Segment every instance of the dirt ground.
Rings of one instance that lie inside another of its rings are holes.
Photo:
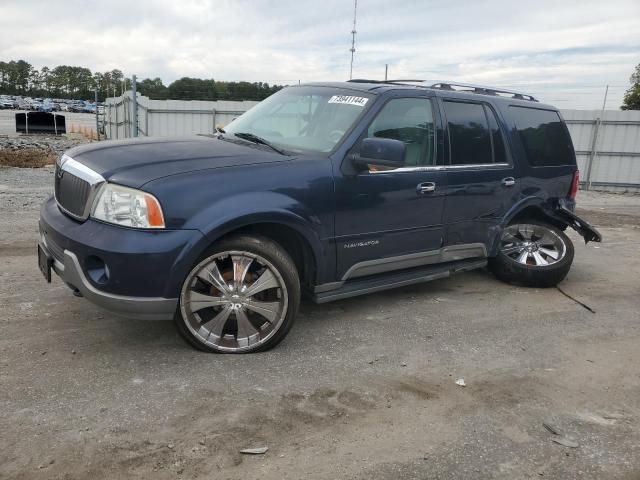
[[[68,134],[56,136],[38,134],[40,135],[0,135],[0,167],[8,167],[39,168],[54,164],[59,155],[71,148],[78,145],[90,142],[90,139],[80,134]]]
[[[57,157],[53,152],[38,149],[10,150],[4,149],[0,151],[0,166],[32,168],[38,168],[50,165],[54,165]]]
[[[577,248],[573,268],[559,289],[525,289],[502,284],[485,271],[320,306],[304,302],[297,323],[284,343],[270,352],[245,356],[210,355],[193,351],[177,335],[171,322],[145,322],[115,318],[77,297],[57,278],[47,286],[37,268],[35,254],[39,203],[51,192],[52,169],[22,169],[0,168],[0,412],[0,478],[7,479],[362,479],[452,479],[475,478],[518,479],[640,479],[640,196],[580,193],[581,213],[602,230],[604,243],[584,245],[576,234],[570,234]],[[268,446],[265,455],[242,455],[239,449]]]

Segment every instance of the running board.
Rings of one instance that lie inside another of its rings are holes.
[[[481,268],[487,265],[487,259],[470,259],[420,267],[388,274],[382,274],[345,282],[342,286],[336,289],[311,295],[312,300],[317,303],[325,303],[333,301],[408,285],[430,281],[451,276],[452,274]]]

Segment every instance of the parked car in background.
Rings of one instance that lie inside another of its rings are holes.
[[[13,109],[14,107],[14,101],[8,97],[7,96],[4,96],[0,97],[0,109]]]
[[[42,101],[38,107],[38,111],[45,112],[49,113],[53,111],[54,107],[53,108],[53,103],[50,99],[46,99]]]
[[[153,319],[173,318],[179,332],[193,347],[210,352],[248,353],[271,348],[285,337],[294,322],[302,294],[322,303],[445,277],[486,266],[502,281],[533,287],[553,287],[565,278],[574,260],[574,246],[564,230],[570,226],[587,241],[601,241],[601,234],[574,213],[579,174],[569,132],[556,107],[540,103],[530,95],[488,87],[443,83],[354,81],[290,86],[269,97],[210,138],[142,139],[84,145],[67,151],[56,164],[55,197],[47,200],[41,208],[38,263],[48,282],[53,269],[77,294],[123,316]]]
[[[81,113],[85,112],[85,104],[83,103],[71,103],[68,108],[70,112]]]
[[[96,104],[94,103],[87,103],[89,102],[85,103],[84,107],[82,111],[85,113],[95,113],[96,111]]]
[[[44,111],[48,112],[63,111],[67,111],[83,113],[95,113],[96,105],[94,102],[78,100],[50,98],[36,98],[8,95],[0,95],[0,109],[6,109],[10,108],[31,111]]]

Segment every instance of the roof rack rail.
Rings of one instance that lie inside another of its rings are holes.
[[[408,79],[386,80],[359,79],[353,79],[346,81],[353,83],[362,83],[383,84],[404,83],[415,82],[420,83],[425,82],[424,80]]]
[[[526,100],[535,102],[539,102],[534,96],[520,92],[486,86],[472,84],[468,84],[455,82],[443,81],[431,85],[430,88],[453,91],[473,93],[496,96],[509,95],[512,99]]]
[[[430,88],[444,90],[470,93],[497,96],[502,96],[507,95],[514,99],[538,102],[538,100],[532,95],[520,92],[498,88],[473,84],[445,81],[438,82],[430,85],[426,80],[414,79],[375,80],[363,79],[354,79],[348,81],[355,83],[392,84],[420,84],[418,86],[425,88]]]

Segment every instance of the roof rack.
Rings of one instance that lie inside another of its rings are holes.
[[[532,95],[514,91],[479,85],[445,81],[437,83],[431,85],[430,88],[453,91],[473,93],[496,96],[503,96],[505,95],[515,99],[532,101],[537,102],[538,100]]]
[[[362,83],[383,84],[406,83],[422,83],[426,80],[412,79],[405,79],[383,80],[359,79],[352,79],[347,82],[356,83]]]
[[[348,82],[361,83],[388,84],[421,84],[415,86],[443,90],[479,94],[497,96],[507,96],[514,99],[539,102],[534,96],[520,92],[486,86],[446,81],[444,81],[428,85],[428,81],[416,79],[403,79],[380,81],[382,80],[353,79]]]

